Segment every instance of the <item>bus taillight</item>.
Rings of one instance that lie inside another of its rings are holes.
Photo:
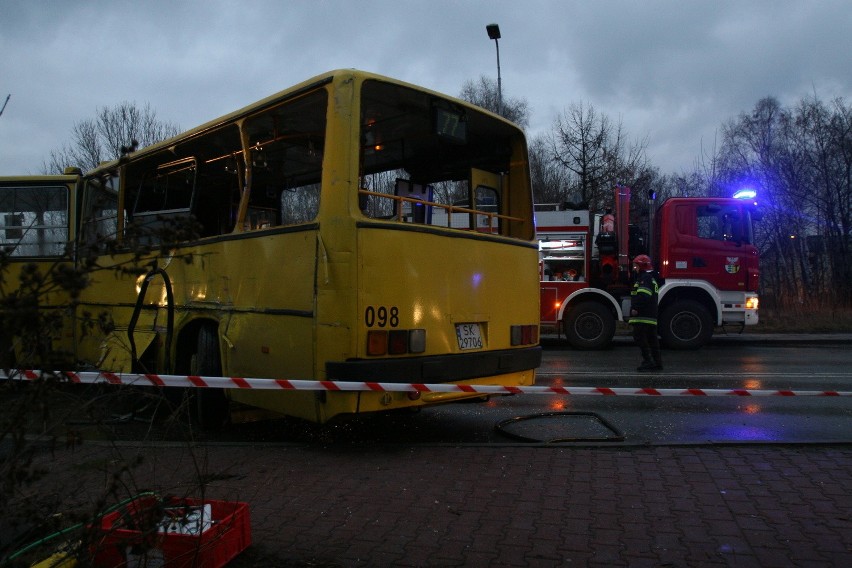
[[[373,356],[379,356],[387,353],[388,337],[387,331],[383,330],[372,330],[368,332],[367,341],[367,354]]]
[[[538,342],[539,324],[535,324],[533,325],[521,325],[511,326],[511,343],[513,346],[522,345],[531,345]]]
[[[384,330],[372,330],[368,331],[367,340],[367,353],[370,356],[395,355],[401,355],[411,353],[422,353],[426,351],[425,338],[425,329],[419,329],[405,330],[395,329],[390,331]]]
[[[388,352],[392,355],[398,355],[408,353],[408,330],[390,330],[388,336]]]
[[[424,353],[426,349],[425,341],[426,343],[426,333],[425,329],[414,329],[409,331],[409,352],[414,353]]]

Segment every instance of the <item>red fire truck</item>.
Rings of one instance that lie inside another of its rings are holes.
[[[579,349],[601,349],[611,344],[618,321],[626,321],[629,311],[632,258],[639,254],[650,254],[663,282],[659,292],[659,332],[664,345],[676,349],[697,349],[709,341],[715,326],[744,326],[758,323],[758,253],[754,243],[752,225],[755,202],[731,198],[669,198],[655,210],[652,203],[647,239],[643,230],[629,222],[630,187],[619,186],[614,189],[614,208],[603,214],[572,208],[568,205],[537,206],[536,218],[540,255],[541,333],[565,335],[572,346]]]

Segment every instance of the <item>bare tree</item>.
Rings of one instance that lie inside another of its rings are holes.
[[[97,109],[96,118],[83,120],[75,124],[72,130],[71,141],[59,149],[51,151],[49,158],[43,168],[43,173],[61,173],[68,167],[78,167],[85,171],[92,169],[102,162],[119,158],[127,148],[133,145],[144,147],[176,135],[181,131],[176,125],[158,120],[149,103],[140,108],[135,103],[123,102],[112,107],[104,107]]]
[[[606,116],[598,116],[592,105],[573,104],[570,108],[556,118],[551,139],[551,150],[553,159],[569,172],[573,179],[572,186],[581,202],[602,201],[601,193],[604,174],[606,146],[612,128]]]
[[[806,159],[804,166],[808,175],[808,185],[799,198],[810,203],[810,209],[815,220],[814,237],[810,239],[814,250],[808,250],[813,278],[820,277],[828,297],[832,298],[834,303],[847,304],[852,303],[852,224],[852,108],[846,106],[842,99],[836,99],[829,105],[825,105],[814,97],[801,103],[797,109],[795,125],[801,128],[794,140],[797,144],[797,153]]]
[[[790,192],[780,177],[780,170],[775,166],[779,163],[781,143],[779,136],[783,110],[776,98],[768,97],[759,101],[751,113],[743,113],[735,120],[731,120],[722,127],[723,142],[720,151],[721,177],[730,180],[747,179],[756,184],[764,202],[772,205],[767,208],[765,220],[760,224],[757,244],[764,259],[763,288],[768,300],[784,301],[801,297],[799,287],[800,279],[794,276],[796,263],[791,261],[795,252],[789,245],[790,236],[795,230],[796,218],[801,217],[800,204],[790,199]]]
[[[591,209],[602,210],[610,198],[610,189],[617,184],[631,185],[647,173],[648,166],[645,151],[648,142],[644,140],[631,145],[627,141],[621,123],[613,123],[606,115],[598,113],[592,105],[572,104],[568,109],[556,118],[549,142],[552,159],[568,172],[570,185],[568,191],[575,196],[575,200],[587,203]]]
[[[502,96],[502,104],[500,104],[501,97],[499,95],[498,86],[496,81],[482,74],[477,81],[469,80],[463,85],[459,98],[477,105],[500,115],[525,129],[529,124],[529,107],[527,99]]]
[[[658,193],[658,199],[662,199],[665,197],[692,197],[709,195],[708,188],[708,179],[711,179],[707,170],[700,171],[696,170],[691,172],[671,175],[664,178],[661,189]]]
[[[827,106],[815,98],[801,101],[795,108],[783,108],[775,98],[767,97],[759,101],[752,112],[728,123],[723,130],[724,139],[720,154],[721,178],[729,180],[748,179],[759,187],[765,207],[764,220],[758,225],[757,240],[763,259],[763,295],[772,305],[788,308],[799,306],[807,308],[828,300],[831,306],[849,306],[852,302],[852,272],[852,149],[852,110],[840,99]]]
[[[529,144],[529,152],[531,180],[535,203],[560,203],[568,200],[568,183],[566,171],[554,162],[549,147],[546,136],[539,136],[531,140]]]

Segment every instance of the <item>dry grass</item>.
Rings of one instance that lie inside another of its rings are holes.
[[[746,327],[746,332],[751,333],[852,333],[852,309],[843,309],[831,310],[818,308],[796,307],[791,309],[773,308],[761,308],[759,314],[759,325]]]

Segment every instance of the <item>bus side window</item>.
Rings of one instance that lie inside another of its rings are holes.
[[[191,157],[174,160],[173,152],[163,152],[140,164],[139,171],[127,173],[127,183],[136,190],[136,195],[131,199],[132,209],[127,229],[132,245],[160,245],[164,239],[169,240],[176,238],[175,229],[187,227],[192,210],[198,170],[196,157]],[[165,163],[160,162],[171,159]]]
[[[118,217],[118,203],[117,178],[112,177],[104,179],[89,179],[85,189],[82,217],[80,243],[90,249],[101,253],[106,252],[108,241],[117,239]]]
[[[129,236],[142,244],[158,244],[162,238],[170,238],[169,229],[185,228],[191,230],[191,236],[183,235],[183,239],[214,236],[230,233],[234,230],[244,178],[245,166],[239,128],[232,124],[215,130],[208,131],[148,157],[130,163],[125,174],[127,193],[126,203],[129,209]]]
[[[269,226],[307,223],[315,219],[319,211],[320,181],[322,176],[325,142],[327,100],[329,96],[325,90],[320,90],[263,111],[245,121],[243,128],[250,140],[251,170],[250,207],[243,225],[248,229],[263,228]]]
[[[320,188],[320,184],[310,184],[302,187],[286,189],[282,192],[280,197],[281,217],[281,223],[285,225],[303,223],[312,221],[316,216],[319,210]]]
[[[200,170],[197,185],[198,196],[195,200],[192,212],[200,226],[201,237],[214,236],[231,233],[234,228],[240,197],[240,176],[237,168],[241,167],[242,159],[231,159],[227,166],[220,162],[213,165],[207,164]]]

